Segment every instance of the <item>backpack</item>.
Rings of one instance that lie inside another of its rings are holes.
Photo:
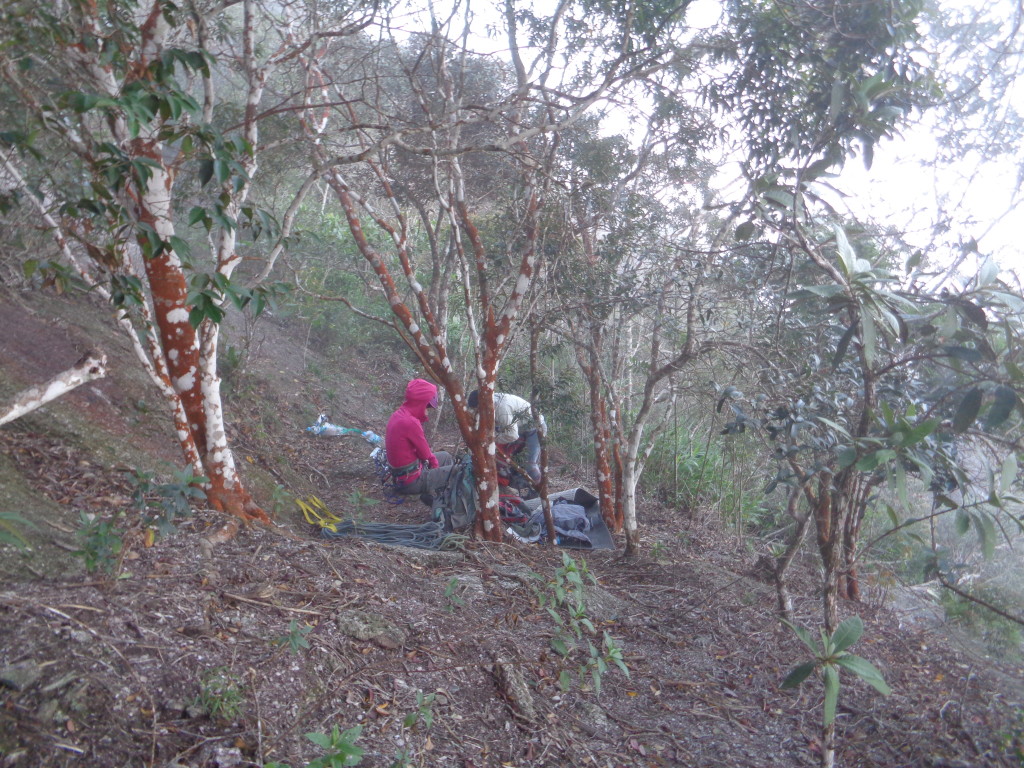
[[[470,455],[465,455],[456,461],[445,485],[435,493],[433,503],[433,521],[442,524],[444,532],[463,532],[471,526],[475,520],[477,497]]]

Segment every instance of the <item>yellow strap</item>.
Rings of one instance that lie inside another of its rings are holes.
[[[324,503],[317,496],[310,496],[307,500],[296,499],[296,503],[301,510],[306,521],[311,524],[320,526],[329,529],[334,532],[337,532],[337,523],[342,522],[342,518],[339,517],[330,512]]]

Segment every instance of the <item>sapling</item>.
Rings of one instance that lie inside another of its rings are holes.
[[[892,692],[880,673],[870,662],[847,651],[863,634],[863,623],[859,617],[854,616],[842,621],[830,637],[822,629],[820,646],[815,643],[809,631],[786,620],[780,620],[794,632],[814,656],[813,660],[799,665],[789,672],[781,685],[782,689],[796,688],[814,672],[819,672],[824,688],[822,746],[822,768],[833,768],[835,756],[835,720],[840,684],[839,670],[843,669],[856,675],[885,696]]]

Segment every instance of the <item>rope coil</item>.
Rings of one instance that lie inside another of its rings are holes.
[[[444,531],[441,522],[430,522],[419,524],[401,524],[360,522],[352,520],[345,520],[331,512],[317,496],[311,496],[304,500],[297,498],[296,503],[301,510],[306,521],[319,529],[321,537],[329,539],[352,537],[370,540],[382,544],[434,550],[457,548],[466,537],[453,535]]]

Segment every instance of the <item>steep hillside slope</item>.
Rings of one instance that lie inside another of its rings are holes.
[[[671,510],[645,503],[642,532],[659,557],[625,562],[617,552],[568,553],[534,545],[484,545],[467,540],[444,552],[394,548],[358,540],[325,541],[303,524],[291,500],[315,494],[335,512],[368,520],[421,522],[425,509],[414,501],[395,507],[383,501],[361,440],[312,438],[302,430],[323,410],[337,423],[380,430],[413,369],[394,346],[340,346],[326,354],[309,346],[308,328],[294,320],[268,318],[249,339],[247,367],[228,378],[228,416],[245,477],[279,525],[245,530],[225,544],[210,543],[221,518],[200,508],[173,533],[149,542],[138,528],[132,475],[151,470],[167,483],[180,463],[161,402],[132,363],[125,343],[104,329],[104,307],[61,298],[6,293],[0,297],[0,399],[62,370],[94,346],[110,355],[112,375],[0,430],[0,511],[16,511],[33,522],[28,556],[3,549],[0,594],[0,766],[259,766],[284,762],[296,768],[321,755],[333,729],[348,734],[364,766],[813,766],[820,758],[821,689],[813,679],[796,691],[779,691],[778,683],[807,653],[775,617],[772,589],[748,575],[754,555]],[[842,608],[863,617],[867,631],[854,650],[879,667],[895,692],[885,699],[861,683],[844,678],[838,715],[839,766],[1019,766],[1024,742],[1024,671],[991,665],[932,630],[905,628],[874,594],[866,603]],[[107,555],[114,572],[85,571],[83,525],[82,512],[124,526],[123,550]],[[811,570],[799,582],[798,621],[814,627],[819,611]],[[455,433],[442,420],[434,444],[456,449]],[[573,612],[574,573],[582,577],[582,607]],[[242,334],[229,331],[228,344],[243,345]],[[559,469],[558,484],[580,481]]]

